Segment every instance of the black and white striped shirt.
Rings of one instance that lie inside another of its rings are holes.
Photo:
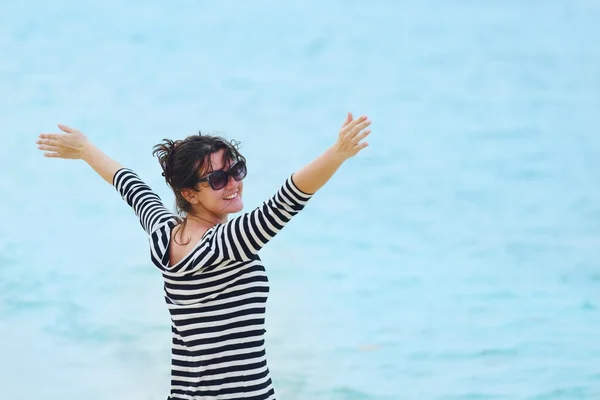
[[[301,192],[290,176],[274,196],[252,211],[210,228],[191,251],[178,263],[170,266],[169,251],[171,231],[178,223],[175,215],[166,208],[159,197],[130,169],[122,168],[114,175],[113,184],[123,198],[133,209],[149,237],[151,262],[163,273],[165,298],[172,319],[172,357],[170,400],[235,399],[272,400],[275,396],[267,363],[264,342],[265,307],[269,291],[269,284],[265,269],[257,253],[271,239],[303,208],[312,195]]]

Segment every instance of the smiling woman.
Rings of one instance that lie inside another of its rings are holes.
[[[235,145],[219,137],[195,135],[179,141],[165,140],[155,148],[166,181],[176,195],[178,212],[174,214],[165,207],[159,197],[132,170],[125,168],[98,149],[78,130],[59,125],[64,134],[42,134],[37,142],[46,157],[83,159],[108,182],[113,184],[124,200],[133,208],[149,238],[152,262],[161,272],[164,280],[165,298],[172,319],[172,354],[170,399],[276,399],[266,358],[264,332],[266,303],[269,290],[268,278],[258,253],[305,205],[312,196],[329,180],[342,164],[368,145],[363,140],[369,133],[370,121],[365,117],[354,119],[349,113],[335,143],[320,156],[289,177],[270,199],[250,212],[229,220],[228,215],[242,210],[243,179],[246,175],[245,160]],[[177,235],[186,242],[177,242]]]

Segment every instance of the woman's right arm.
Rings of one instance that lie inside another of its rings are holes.
[[[50,158],[75,159],[82,159],[91,167],[108,183],[112,185],[114,176],[117,171],[124,167],[117,162],[109,157],[91,143],[85,135],[79,130],[59,124],[58,126],[64,134],[46,133],[40,134],[37,143],[39,149],[45,151],[44,156]]]
[[[90,142],[89,142],[83,147],[81,158],[84,161],[108,183],[113,184],[115,174],[124,167],[116,161],[111,158]]]
[[[160,198],[131,170],[127,169],[104,153],[92,143],[78,130],[62,125],[58,126],[65,134],[55,134],[45,133],[40,135],[37,143],[39,149],[45,151],[44,156],[51,158],[76,159],[82,159],[108,183],[112,185],[117,189],[121,196],[133,209],[145,231],[149,234],[161,223],[173,217],[172,213],[164,206]]]

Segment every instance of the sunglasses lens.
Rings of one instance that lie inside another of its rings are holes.
[[[212,189],[216,190],[220,190],[226,186],[228,181],[229,175],[227,172],[223,171],[217,171],[213,173],[212,173],[209,178],[209,183]]]
[[[238,162],[237,164],[233,166],[230,172],[233,177],[236,181],[240,181],[245,178],[247,172],[245,163],[243,162]]]
[[[245,162],[238,162],[228,171],[219,170],[214,172],[209,175],[208,181],[210,185],[213,190],[219,190],[224,188],[227,184],[231,175],[236,181],[240,181],[245,178],[247,172]]]

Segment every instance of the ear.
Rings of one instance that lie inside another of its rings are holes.
[[[188,188],[181,190],[181,193],[185,200],[189,202],[191,204],[196,204],[198,203],[198,199],[196,197],[197,193],[195,190]]]

